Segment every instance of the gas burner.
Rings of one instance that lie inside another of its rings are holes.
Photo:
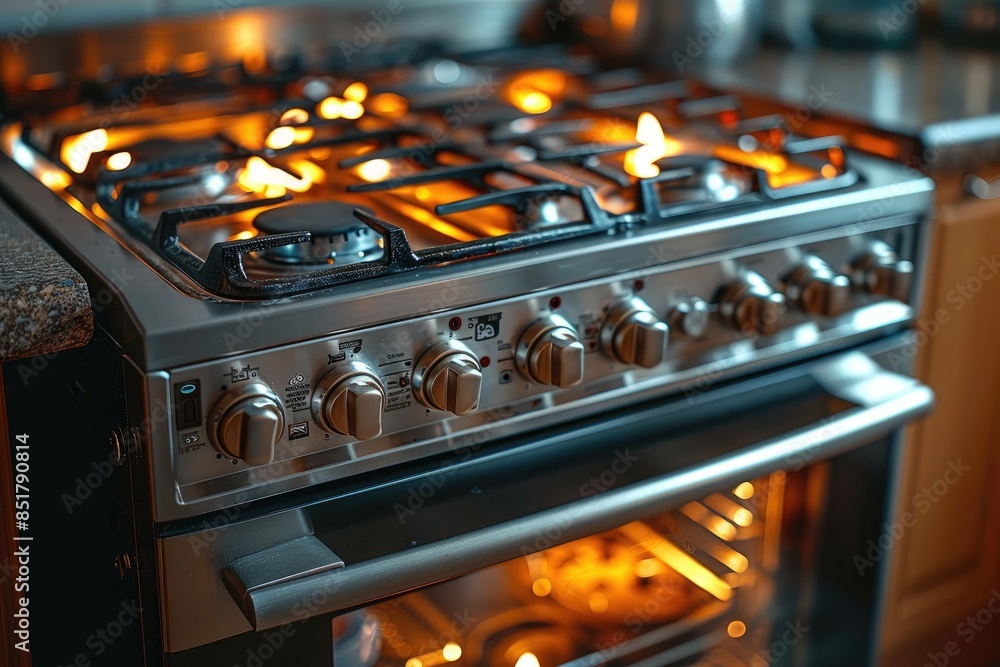
[[[106,213],[128,237],[121,240],[182,272],[208,292],[225,298],[266,299],[502,254],[642,226],[681,222],[702,211],[819,194],[858,183],[837,137],[802,140],[792,136],[780,116],[745,117],[736,98],[711,96],[681,81],[660,81],[642,71],[597,72],[592,62],[559,49],[451,54],[422,44],[400,45],[394,52],[340,72],[320,63],[242,73],[240,68],[202,70],[200,61],[170,79],[170,95],[151,97],[147,108],[106,129],[97,127],[98,116],[61,122],[59,114],[29,115],[15,140],[21,163],[52,189],[69,188],[85,208]],[[65,173],[39,170],[34,153],[63,165]],[[365,205],[367,214],[356,221],[354,203]],[[290,114],[277,129],[275,114]]]
[[[256,216],[252,224],[263,235],[274,235],[298,232],[309,232],[312,236],[312,242],[284,245],[264,250],[261,254],[264,259],[275,264],[300,267],[317,267],[335,264],[344,265],[375,261],[382,257],[381,236],[354,216],[354,211],[358,208],[366,209],[350,204],[338,202],[316,202],[282,206],[268,210]]]

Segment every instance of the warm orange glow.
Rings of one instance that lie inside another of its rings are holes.
[[[259,74],[263,72],[267,64],[266,53],[262,50],[258,48],[251,50],[245,51],[243,55],[243,66],[247,73],[254,74]]]
[[[507,86],[507,97],[514,106],[525,113],[534,114],[539,114],[547,112],[552,108],[554,99],[560,99],[564,96],[567,85],[567,79],[565,73],[555,69],[545,69],[525,72],[514,77]]]
[[[830,164],[825,164],[821,169],[821,173],[824,178],[830,179],[835,178],[838,174],[838,170],[834,165]]]
[[[115,153],[109,157],[106,164],[107,169],[114,171],[119,171],[127,168],[131,165],[132,157],[128,151]]]
[[[614,0],[610,12],[610,16],[611,24],[615,31],[621,34],[631,34],[636,26],[639,12],[639,0]]]
[[[662,562],[654,558],[649,558],[638,561],[635,565],[635,575],[641,578],[650,578],[664,572],[665,569]]]
[[[39,173],[39,177],[42,183],[51,190],[60,191],[68,187],[72,181],[71,176],[60,169],[45,169]]]
[[[109,138],[106,129],[97,129],[82,134],[66,138],[63,142],[60,153],[63,161],[71,170],[77,173],[83,173],[86,169],[92,154],[103,151],[107,148]]]
[[[306,192],[312,187],[313,182],[304,172],[301,179],[296,177],[281,169],[272,166],[260,157],[255,156],[248,159],[245,168],[241,170],[237,179],[239,184],[248,192],[262,193],[269,198],[283,195],[286,188],[295,192]]]
[[[365,101],[368,95],[369,90],[366,84],[362,82],[354,82],[346,88],[343,94],[343,99],[351,101],[361,103]]]
[[[539,597],[544,597],[550,594],[552,587],[551,581],[546,578],[541,578],[534,581],[532,585],[532,590],[535,595]]]
[[[721,539],[728,541],[732,541],[736,536],[736,526],[710,511],[703,504],[696,502],[692,502],[683,506],[679,511],[689,518],[698,523]]]
[[[599,592],[593,592],[588,598],[588,605],[592,612],[596,614],[601,614],[607,611],[609,604],[608,598],[603,594]]]
[[[292,108],[287,110],[281,115],[280,120],[281,124],[287,124],[298,125],[305,124],[309,119],[309,114],[305,109],[297,108]]]
[[[705,504],[720,515],[726,518],[741,527],[747,527],[753,523],[753,514],[748,510],[732,500],[720,494],[716,493],[705,499]]]
[[[621,532],[629,539],[646,549],[654,556],[662,561],[668,566],[700,588],[722,601],[729,601],[732,597],[732,589],[729,584],[677,546],[642,522],[633,522],[621,528]]]
[[[844,167],[846,159],[842,148],[838,146],[833,146],[828,149],[829,160],[831,165],[838,169]]]
[[[397,94],[391,93],[383,93],[375,96],[368,100],[368,108],[374,113],[385,117],[392,118],[400,117],[406,114],[408,110],[408,103],[406,99]]]
[[[348,100],[343,102],[340,112],[341,117],[351,120],[359,118],[364,114],[364,108],[358,101]]]
[[[414,191],[414,196],[418,199],[422,201],[429,199],[431,195],[430,189],[425,186],[418,186]]]
[[[636,134],[636,141],[644,145],[658,145],[664,142],[664,133],[661,125],[658,119],[651,113],[647,112],[643,112],[638,119]]]
[[[361,178],[369,182],[375,182],[384,180],[391,174],[391,165],[387,160],[381,159],[375,159],[361,164],[357,167],[356,171]]]
[[[176,62],[178,70],[185,73],[190,73],[202,71],[208,68],[210,61],[208,52],[196,52],[183,55],[178,58]]]
[[[309,142],[313,137],[315,133],[314,129],[310,127],[295,127],[294,143],[300,144]]]
[[[540,667],[540,663],[537,657],[532,652],[526,652],[520,655],[515,664],[514,667]]]
[[[559,97],[565,92],[568,82],[567,76],[563,71],[556,69],[541,69],[527,71],[519,74],[512,78],[509,85],[512,92],[527,89],[532,89],[544,92],[554,97]]]
[[[294,144],[299,144],[309,142],[313,137],[315,132],[313,128],[303,127],[279,126],[271,131],[266,139],[265,144],[268,148],[278,150],[286,148]]]
[[[599,16],[585,16],[582,21],[581,27],[586,34],[595,37],[602,37],[607,33],[608,25],[606,21]]]
[[[462,659],[464,651],[458,643],[454,642],[448,642],[439,650],[433,651],[417,656],[409,658],[405,663],[405,667],[439,667],[444,664],[457,662]]]
[[[317,107],[317,112],[320,117],[329,120],[334,120],[340,118],[342,109],[345,101],[336,97],[328,97],[321,101]]]
[[[533,114],[540,114],[548,112],[553,106],[552,99],[546,94],[540,91],[534,90],[519,91],[513,95],[512,102],[515,106],[526,113]]]
[[[748,500],[754,496],[754,485],[750,482],[742,482],[733,490],[733,494],[744,500]]]
[[[326,179],[326,173],[321,167],[310,161],[302,158],[289,160],[289,165],[297,171],[303,178],[315,183],[323,183]]]
[[[292,145],[295,139],[295,129],[287,126],[283,126],[273,129],[266,138],[265,145],[269,148],[277,150],[286,148]]]
[[[888,158],[898,158],[900,153],[899,146],[895,141],[872,135],[859,133],[854,136],[854,144],[861,149]]]
[[[463,652],[461,647],[457,643],[449,642],[442,648],[442,654],[446,661],[450,662],[454,662],[460,659]]]
[[[665,135],[658,119],[652,113],[644,112],[639,116],[636,132],[636,139],[642,146],[627,152],[624,161],[624,168],[626,172],[639,178],[652,178],[660,174],[660,168],[654,163],[663,158],[679,154],[682,148],[680,142]]]
[[[661,157],[660,153],[654,147],[645,146],[628,151],[625,156],[623,165],[625,172],[640,179],[653,178],[659,175],[660,171],[659,167],[653,163]]]
[[[725,544],[719,543],[715,543],[706,552],[716,560],[734,573],[739,574],[746,572],[749,567],[749,561],[745,555]]]
[[[739,620],[730,622],[727,628],[727,632],[731,637],[736,638],[742,637],[746,632],[747,629],[745,624]]]
[[[59,85],[61,78],[60,74],[56,72],[50,72],[42,74],[35,74],[28,77],[27,82],[27,88],[34,91],[50,89]]]
[[[459,242],[473,241],[480,238],[459,227],[437,217],[423,207],[412,205],[404,201],[395,202],[395,207],[403,214],[443,235],[447,236]],[[506,233],[502,230],[489,230],[492,237]]]
[[[756,150],[747,152],[735,146],[720,145],[714,148],[713,152],[716,156],[733,163],[742,165],[757,169],[762,169],[770,174],[775,174],[785,171],[788,167],[788,161],[784,156],[767,152],[763,150]]]
[[[247,240],[257,235],[253,230],[244,230],[233,235],[227,240],[234,241]]]
[[[788,168],[777,173],[772,173],[768,174],[768,183],[775,188],[789,187],[809,182],[817,178],[817,174],[815,170],[801,165],[791,164]]]

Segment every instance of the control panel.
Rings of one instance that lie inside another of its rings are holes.
[[[271,471],[236,477],[230,486],[250,485],[394,451],[417,457],[422,443],[470,431],[480,432],[507,417],[540,413],[627,386],[676,385],[678,391],[699,391],[740,366],[800,353],[810,348],[910,320],[913,264],[899,255],[898,248],[914,253],[916,229],[902,226],[855,236],[806,239],[793,247],[778,244],[646,270],[438,314],[171,372],[175,476],[182,496],[206,495],[219,479],[262,467]]]

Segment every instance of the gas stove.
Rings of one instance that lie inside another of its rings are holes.
[[[33,77],[7,94],[0,136],[0,193],[89,280],[99,332],[86,351],[52,359],[53,370],[18,396],[21,407],[81,402],[79,413],[112,431],[108,502],[128,526],[99,544],[126,543],[114,560],[144,609],[140,652],[149,665],[249,664],[269,653],[285,664],[530,666],[594,664],[758,664],[791,620],[837,611],[837,624],[817,623],[809,640],[846,651],[839,664],[858,664],[876,623],[878,578],[844,581],[842,567],[883,524],[898,428],[930,407],[930,391],[880,365],[904,346],[922,290],[933,183],[926,177],[847,147],[839,137],[797,137],[794,115],[748,115],[743,100],[644,69],[607,69],[576,47],[511,45],[487,51],[459,50],[425,45],[367,50],[352,60],[278,56],[220,62],[199,51],[174,57],[170,67],[97,68],[94,77]],[[74,449],[68,468],[87,477],[89,456]],[[808,575],[835,593],[800,595]],[[874,484],[842,486],[862,473]]]
[[[658,81],[636,71],[597,72],[587,58],[533,54],[534,66],[504,64],[504,52],[434,60],[342,76],[304,72],[280,77],[239,67],[183,76],[158,75],[143,102],[130,111],[113,90],[81,90],[79,103],[8,129],[5,149],[52,189],[78,200],[122,244],[157,267],[167,281],[196,290],[201,298],[272,299],[585,237],[596,247],[633,226],[676,225],[680,216],[727,207],[757,208],[775,200],[842,189],[859,180],[837,139],[796,140],[781,117],[742,119],[736,98],[698,98],[683,81]],[[34,110],[45,106],[25,99]]]
[[[697,391],[729,375],[790,360],[908,322],[920,223],[931,189],[927,179],[845,149],[838,137],[798,139],[782,115],[746,118],[737,97],[704,95],[685,81],[665,81],[638,70],[599,71],[590,59],[549,47],[457,55],[351,72],[273,71],[242,66],[156,74],[135,109],[123,109],[121,90],[139,90],[133,81],[80,86],[71,105],[41,92],[15,98],[32,111],[3,129],[3,181],[14,201],[24,194],[42,230],[77,257],[83,270],[109,287],[104,329],[142,373],[165,428],[154,428],[155,515],[163,520],[218,509],[240,497],[258,498],[452,448],[457,437],[514,432],[567,418],[597,402],[628,403],[644,392]],[[893,215],[870,215],[888,202]]]

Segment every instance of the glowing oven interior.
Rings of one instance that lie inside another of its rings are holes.
[[[598,665],[642,665],[757,666],[771,643],[775,570],[779,561],[781,526],[788,475],[779,472],[694,501],[651,519],[632,522],[611,531],[550,548],[341,617],[333,622],[336,664],[409,667],[471,666],[508,667],[546,667]],[[541,535],[527,550],[558,542],[558,535]]]

